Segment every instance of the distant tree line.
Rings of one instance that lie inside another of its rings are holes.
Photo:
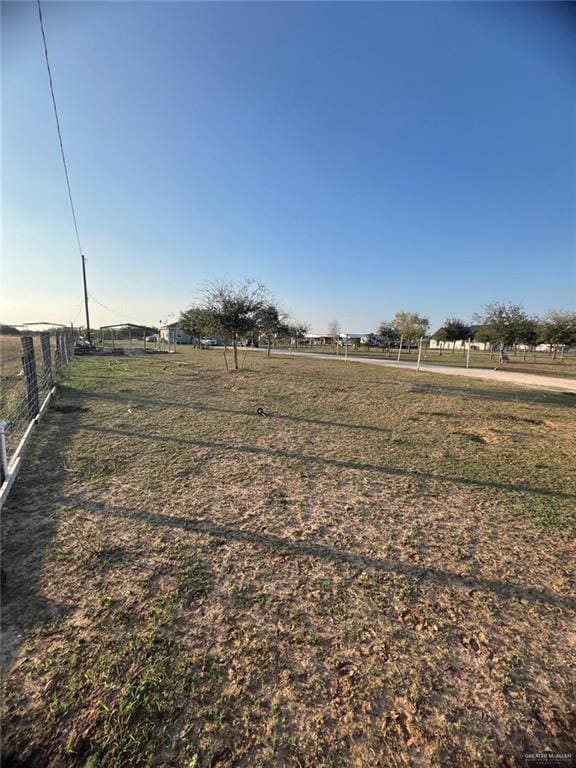
[[[456,343],[470,340],[487,343],[500,350],[521,345],[528,349],[543,344],[548,344],[555,359],[559,348],[576,344],[576,311],[550,311],[547,315],[540,317],[528,314],[521,305],[508,302],[493,302],[486,306],[483,312],[474,316],[475,324],[471,325],[458,318],[447,318],[443,326],[434,333],[432,339],[452,345],[454,350]],[[401,311],[397,313],[391,322],[385,321],[381,323],[378,333],[382,346],[397,345],[402,339],[408,346],[428,334],[429,322],[428,318],[412,312]]]
[[[529,349],[546,343],[555,357],[559,348],[576,344],[576,312],[566,311],[551,311],[542,318],[528,314],[520,304],[495,302],[486,306],[483,312],[475,316],[476,325],[470,326],[456,318],[448,318],[445,323],[433,336],[438,341],[455,342],[469,340],[487,343],[501,350],[519,345]]]
[[[263,285],[252,280],[235,283],[229,280],[216,280],[206,285],[201,300],[181,313],[179,326],[198,346],[205,337],[216,336],[232,347],[234,370],[239,369],[238,346],[266,344],[268,357],[274,343],[287,340],[295,348],[306,336],[309,328],[304,324],[291,322],[288,315]],[[576,343],[576,311],[552,311],[540,318],[528,314],[521,305],[508,302],[493,302],[485,307],[483,312],[474,316],[474,325],[450,316],[431,338],[451,345],[469,340],[488,343],[495,349],[503,350],[516,345],[532,348],[540,344],[548,344],[555,357],[559,348]],[[430,320],[417,312],[399,311],[391,321],[382,321],[376,335],[381,346],[390,348],[401,345],[409,348],[418,343],[420,338],[429,338]],[[327,336],[338,351],[342,338],[341,325],[335,320],[329,324]]]
[[[20,335],[21,331],[16,327],[4,324],[0,324],[0,335]]]

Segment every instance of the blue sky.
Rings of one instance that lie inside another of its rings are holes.
[[[366,331],[403,309],[427,313],[435,327],[448,315],[468,318],[490,300],[520,300],[531,313],[575,306],[575,182],[576,160],[574,16],[560,3],[295,3],[45,2],[44,20],[73,192],[92,295],[115,312],[91,304],[94,323],[162,321],[195,299],[203,282],[215,276],[252,277],[265,283],[296,318],[321,333],[335,317],[348,332]],[[66,322],[81,319],[80,264],[66,196],[35,2],[2,3],[2,322],[41,320]]]

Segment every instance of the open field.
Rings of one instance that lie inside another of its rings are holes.
[[[301,358],[246,356],[247,370],[227,375],[220,351],[179,348],[177,355],[77,358],[55,405],[43,421],[3,515],[3,564],[10,576],[3,594],[4,758],[10,766],[148,766],[441,767],[521,766],[522,751],[549,748],[576,752],[576,615],[574,534],[576,526],[576,397],[427,374]]]
[[[22,367],[21,356],[21,346],[20,337],[16,336],[6,336],[0,334],[0,417],[5,417],[20,401],[24,397],[25,391],[23,382],[18,375]]]
[[[0,418],[4,418],[17,407],[25,396],[25,387],[23,379],[19,376],[22,366],[22,350],[20,336],[0,335]],[[37,367],[40,372],[42,363],[41,358],[40,339],[37,334],[34,338],[35,355]],[[52,357],[55,358],[55,338],[52,336]]]

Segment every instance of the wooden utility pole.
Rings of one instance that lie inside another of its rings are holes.
[[[84,300],[85,305],[86,327],[86,333],[88,342],[91,344],[91,334],[89,313],[88,300],[87,283],[86,279],[85,256],[81,253],[82,265],[83,280]]]

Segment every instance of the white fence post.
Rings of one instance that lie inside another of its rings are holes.
[[[399,348],[398,354],[397,361],[400,361],[401,357],[402,347],[403,340],[403,336],[401,334]]]
[[[417,366],[416,368],[418,372],[420,369],[421,355],[422,351],[422,347],[423,337],[420,337],[419,342],[418,351]]]

